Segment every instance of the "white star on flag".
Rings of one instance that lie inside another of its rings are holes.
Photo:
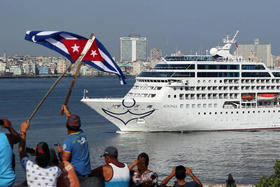
[[[73,54],[75,51],[79,52],[78,48],[81,47],[76,45],[76,44],[70,48],[74,49],[73,50]]]
[[[91,53],[92,56],[95,57],[97,55],[96,50],[92,50]]]

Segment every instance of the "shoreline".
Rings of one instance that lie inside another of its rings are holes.
[[[20,78],[18,79],[23,78],[57,78],[61,75],[59,74],[55,74],[57,75],[38,75],[34,76],[32,75],[28,75],[12,76],[0,76],[0,79],[16,79]],[[100,76],[80,76],[78,77],[83,77],[87,78],[92,77],[114,77],[113,75],[111,76],[102,76],[98,75]],[[73,77],[73,75],[65,75],[62,77]],[[124,76],[128,77],[132,77],[134,76],[126,75]]]

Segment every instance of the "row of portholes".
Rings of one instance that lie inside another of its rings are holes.
[[[227,83],[234,83],[238,84],[239,83],[239,79],[225,79],[223,80],[197,80],[197,83],[212,83],[210,82],[217,83],[224,83],[222,82]]]
[[[248,114],[253,113],[251,114],[258,113],[274,113],[278,112],[279,114],[280,110],[276,111],[276,110],[269,111],[271,110],[266,111],[264,110],[262,111],[246,111],[248,112],[244,111],[240,112],[238,111],[232,112],[234,111],[228,112],[198,112],[198,115],[203,115],[201,114],[205,115],[209,114],[207,115],[216,115],[221,114],[219,115],[228,114]]]
[[[187,109],[188,108],[217,108],[217,103],[211,104],[213,103],[208,103],[210,104],[187,104],[185,105]],[[181,109],[184,108],[184,104],[180,104],[180,107]]]

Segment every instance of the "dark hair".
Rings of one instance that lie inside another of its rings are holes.
[[[46,168],[44,167],[48,166],[50,159],[50,153],[48,145],[46,142],[41,142],[37,144],[35,154],[36,157],[35,158],[37,164],[41,167]]]
[[[55,151],[52,147],[50,150],[50,165],[55,165],[56,167],[59,163],[59,161]]]
[[[140,158],[144,158],[145,162],[145,164],[146,168],[149,164],[149,157],[144,151],[142,154],[141,152],[138,156],[138,161]]]
[[[67,129],[73,131],[77,132],[78,131],[80,130],[81,125],[81,121],[79,116],[75,114],[71,114],[67,119],[66,124]]]
[[[73,131],[77,132],[80,131],[80,127],[76,126],[69,126],[67,123],[66,125],[67,129]]]
[[[177,166],[175,170],[175,174],[176,178],[180,180],[184,180],[186,176],[186,170],[184,166],[180,165],[178,166]]]

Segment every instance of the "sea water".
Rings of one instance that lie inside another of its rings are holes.
[[[150,157],[150,169],[157,172],[159,176],[159,181],[171,173],[173,167],[179,165],[183,165],[191,168],[194,174],[204,183],[225,183],[228,173],[232,174],[237,183],[241,184],[256,184],[262,174],[272,174],[275,160],[280,158],[280,151],[279,147],[280,139],[280,131],[231,132],[211,132],[179,133],[115,133],[118,129],[104,118],[79,101],[83,96],[83,90],[86,89],[90,92],[86,96],[93,97],[120,97],[124,96],[135,82],[135,78],[128,78],[126,85],[120,85],[117,78],[107,77],[101,77],[83,78],[79,77],[75,85],[69,104],[70,112],[80,115],[82,122],[82,128],[86,133],[89,142],[91,163],[93,168],[104,164],[104,160],[100,157],[103,153],[105,147],[111,145],[116,146],[119,151],[119,160],[129,164],[136,159],[139,153],[146,152]],[[55,78],[37,78],[33,79],[0,79],[0,118],[8,118],[12,123],[15,129],[19,130],[20,123],[28,118],[36,106],[55,80]],[[47,142],[51,148],[57,148],[53,145],[57,143],[61,144],[67,135],[65,125],[65,117],[60,115],[60,108],[63,103],[69,87],[71,83],[72,78],[63,78],[54,90],[45,101],[30,123],[30,128],[27,134],[27,147],[34,147],[38,142],[43,141]],[[25,174],[20,164],[19,159],[17,145],[13,149],[16,156],[16,184],[25,180]],[[2,127],[1,132],[7,132]]]

